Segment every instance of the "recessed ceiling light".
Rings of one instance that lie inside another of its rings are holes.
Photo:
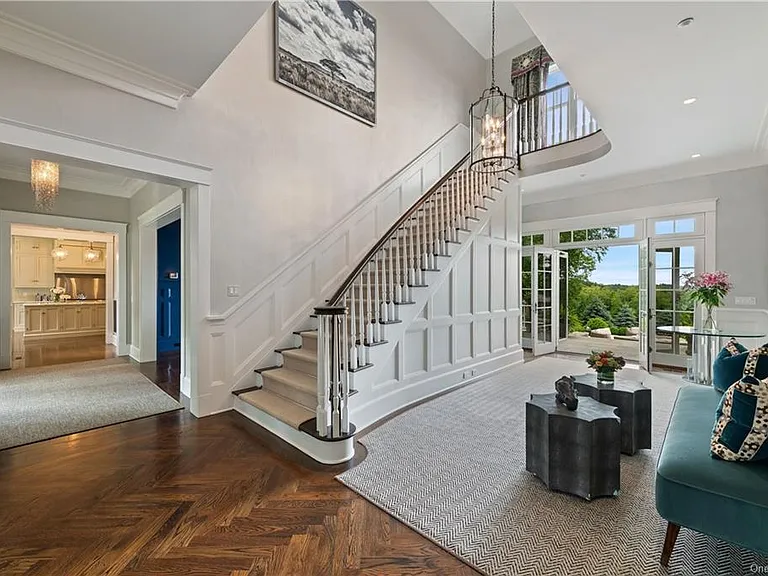
[[[582,178],[583,178],[587,175],[585,173],[581,173],[580,176]]]
[[[695,153],[691,155],[691,158],[694,159],[698,158],[702,155],[699,153]]]
[[[686,17],[678,22],[677,25],[678,28],[684,28],[689,26],[694,23],[694,18],[692,17]]]
[[[688,105],[693,103],[697,101],[697,98],[695,97],[690,97],[692,98],[685,99],[683,102],[683,104]]]

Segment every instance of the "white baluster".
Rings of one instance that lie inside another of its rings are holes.
[[[405,301],[412,301],[411,294],[411,285],[416,284],[416,263],[414,255],[416,240],[416,231],[417,221],[413,214],[409,220],[409,227],[406,233],[408,240],[407,251],[408,249],[408,261],[409,265],[405,288],[406,292]]]
[[[441,239],[441,252],[444,256],[448,254],[447,236],[448,230],[448,203],[449,197],[448,197],[450,186],[448,185],[441,188],[440,194],[441,198],[440,201],[442,210],[441,211],[441,220],[442,220],[440,229],[442,234]]]
[[[368,362],[367,347],[364,345],[366,336],[366,326],[364,308],[364,278],[366,271],[364,270],[361,274],[359,279],[358,300],[358,308],[359,312],[358,317],[358,325],[356,328],[358,335],[358,342],[357,346],[358,354],[358,366],[366,365]]]
[[[387,312],[388,312],[387,316],[390,322],[391,321],[395,320],[395,289],[396,275],[395,271],[397,266],[396,251],[393,238],[391,236],[388,241],[389,249],[389,279],[388,286],[389,288],[387,300],[388,307]]]
[[[381,251],[383,257],[381,273],[382,273],[382,297],[379,303],[381,320],[385,323],[389,321],[388,308],[389,293],[390,287],[388,280],[388,269],[391,262],[391,251],[387,250],[387,244],[385,243]]]
[[[380,311],[379,304],[381,300],[380,295],[381,290],[379,280],[379,252],[374,257],[374,299],[373,303],[374,317],[374,342],[378,342],[382,340],[381,334]]]
[[[369,346],[375,342],[375,335],[374,324],[375,318],[373,310],[372,287],[372,281],[375,281],[373,277],[373,273],[371,269],[371,261],[366,265],[367,279],[366,291],[367,291],[366,297],[367,301],[366,303],[367,313],[366,318],[367,322],[366,331],[366,342]]]
[[[317,391],[316,424],[316,429],[319,436],[324,437],[327,435],[327,421],[329,413],[329,402],[330,374],[331,368],[329,360],[329,340],[330,336],[327,323],[328,316],[322,315],[318,315],[318,368]]]
[[[346,368],[348,360],[346,356],[347,349],[344,349],[344,356],[342,364],[345,367],[342,371],[340,385],[340,434],[347,435],[350,429],[349,422],[349,410],[348,406],[349,392],[349,372]],[[347,340],[347,327],[346,318],[342,318],[343,341]]]
[[[422,284],[424,284],[424,277],[425,279],[424,269],[430,268],[429,252],[428,248],[429,240],[429,223],[428,212],[429,202],[425,202],[419,210],[420,223],[423,236],[421,239],[422,249],[422,259],[421,272]]]
[[[340,316],[330,316],[333,333],[332,342],[332,375],[331,380],[332,388],[331,395],[332,403],[331,430],[332,438],[338,437],[340,430],[340,388],[339,383],[342,367],[340,363],[342,355],[342,349],[345,348],[344,343],[340,342],[341,330],[339,324]]]
[[[349,306],[350,313],[349,318],[350,323],[353,329],[351,331],[352,337],[349,341],[349,362],[348,369],[355,370],[358,366],[358,362],[357,343],[354,336],[354,329],[356,326],[356,321],[354,289],[354,281],[350,290],[350,295],[349,299],[345,294],[344,301],[345,306]],[[344,372],[348,366],[345,364]],[[344,324],[346,327],[346,318]],[[346,338],[343,342],[347,342]]]
[[[406,258],[405,249],[404,251],[405,246],[401,245],[401,237],[400,233],[401,229],[398,229],[395,234],[394,245],[395,243],[396,273],[394,302],[399,304],[403,302],[403,294],[404,290],[403,286],[404,272],[404,262]],[[394,308],[395,314],[395,319],[399,319],[398,308]]]

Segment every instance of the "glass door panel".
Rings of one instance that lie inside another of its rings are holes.
[[[567,338],[569,333],[569,324],[568,306],[569,302],[568,283],[569,272],[568,257],[568,253],[563,251],[558,251],[558,268],[558,288],[557,292],[558,308],[558,328],[557,341],[562,340]]]
[[[696,274],[703,270],[704,252],[703,240],[698,239],[676,241],[654,242],[652,254],[654,267],[651,308],[655,317],[655,326],[694,326],[694,309],[683,293],[683,287],[686,276]],[[673,366],[686,367],[693,352],[693,344],[689,336],[659,332],[654,330],[653,363]]]
[[[522,249],[521,278],[522,294],[521,315],[521,344],[523,348],[529,349],[533,348],[532,332],[533,288],[533,250],[529,246]]]
[[[651,284],[650,278],[653,267],[649,261],[650,247],[650,239],[645,239],[639,246],[639,256],[638,293],[639,307],[638,311],[639,363],[640,367],[645,369],[650,372],[651,368],[651,364],[650,357],[651,353],[650,346],[650,338],[652,319],[649,293]]]
[[[555,260],[557,252],[551,249],[535,247],[533,255],[533,283],[534,305],[532,313],[532,334],[534,335],[533,350],[534,355],[547,354],[555,351],[555,326],[553,320],[557,310],[554,299],[555,281]]]

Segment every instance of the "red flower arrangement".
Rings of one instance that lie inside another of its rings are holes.
[[[600,373],[605,372],[613,372],[621,370],[626,364],[626,362],[624,358],[620,356],[615,356],[613,352],[609,350],[599,352],[594,350],[587,358],[586,361],[589,367]]]

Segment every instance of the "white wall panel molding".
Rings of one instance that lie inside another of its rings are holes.
[[[351,399],[352,420],[361,429],[401,408],[522,361],[523,355],[520,343],[519,256],[520,203],[517,182],[504,186],[504,195],[492,206],[486,221],[471,237],[465,240],[442,271],[434,274],[437,278],[429,281],[427,299],[420,300],[417,292],[418,310],[403,313],[403,325],[387,326],[387,339],[397,340],[398,344],[389,346],[390,352],[374,360],[375,369],[360,372],[367,379],[354,382],[360,393]],[[381,346],[371,354],[379,354],[388,346]]]
[[[194,94],[195,88],[141,68],[133,64],[79,43],[73,40],[4,13],[0,11],[0,49],[139,97],[175,109],[183,97]]]
[[[369,196],[312,245],[247,294],[223,314],[207,316],[208,331],[220,333],[227,359],[222,378],[228,385],[221,397],[208,400],[213,411],[233,406],[230,390],[255,384],[254,369],[275,364],[278,359],[274,353],[275,348],[294,344],[293,332],[311,326],[310,314],[315,306],[323,302],[354,267],[365,253],[401,214],[422,194],[463,157],[467,149],[469,137],[467,128],[460,124],[455,126],[428,149]],[[216,361],[223,363],[220,355]]]

